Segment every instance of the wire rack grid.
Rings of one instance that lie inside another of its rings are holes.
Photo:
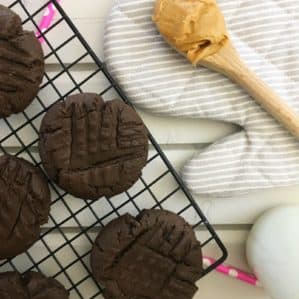
[[[180,178],[151,134],[149,134],[150,144],[150,150],[148,162],[139,181],[130,189],[122,194],[111,198],[102,198],[97,201],[90,201],[74,198],[58,187],[49,180],[52,198],[51,211],[48,224],[43,227],[40,238],[27,252],[12,259],[0,261],[0,271],[16,270],[22,273],[30,270],[39,271],[60,281],[70,292],[70,299],[81,298],[102,298],[102,288],[92,277],[89,262],[89,257],[92,245],[99,229],[113,219],[127,212],[135,215],[145,208],[157,208],[171,210],[191,222],[199,231],[199,238],[202,244],[203,252],[210,246],[217,254],[217,262],[205,269],[203,276],[212,270],[226,258],[227,254],[224,246],[219,238],[184,185]],[[57,10],[57,15],[51,27],[41,34],[44,38],[45,42],[43,46],[45,55],[46,71],[40,91],[33,104],[22,113],[0,121],[0,150],[2,154],[9,153],[26,159],[43,170],[38,153],[38,134],[40,123],[46,111],[56,102],[62,100],[69,95],[81,92],[97,92],[106,100],[120,98],[130,105],[129,100],[111,76],[105,66],[94,53],[67,15],[58,3],[54,0],[53,4]],[[26,29],[38,31],[38,22],[44,10],[51,1],[45,3],[39,7],[25,5],[23,1],[3,0],[7,5],[21,16]]]

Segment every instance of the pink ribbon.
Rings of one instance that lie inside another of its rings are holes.
[[[50,2],[46,9],[41,20],[39,24],[39,32],[36,33],[36,35],[39,39],[39,40],[42,44],[44,41],[44,39],[40,32],[44,33],[51,25],[53,21],[56,12],[56,8],[54,4]],[[62,1],[60,0],[56,0],[58,3]]]
[[[230,266],[222,264],[216,268],[216,271],[221,273],[223,274],[244,282],[248,284],[260,287],[261,286],[257,278],[252,274],[243,271],[237,268]],[[203,260],[204,261],[204,265],[208,267],[214,263],[215,263],[215,260],[209,257],[204,257]]]

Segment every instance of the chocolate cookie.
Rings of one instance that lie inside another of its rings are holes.
[[[30,104],[37,94],[39,90],[39,85],[41,84],[44,72],[44,61],[42,49],[40,44],[33,32],[23,30],[21,20],[19,16],[11,10],[0,4],[0,118],[7,117],[14,113],[22,112]]]
[[[41,124],[39,149],[42,162],[46,171],[51,179],[55,181],[61,188],[78,197],[85,199],[97,199],[103,196],[110,197],[126,190],[134,184],[141,174],[141,170],[146,164],[148,152],[148,144],[147,131],[142,121],[133,109],[121,101],[117,100],[104,102],[101,97],[95,94],[88,93],[75,95],[68,97],[65,102],[58,102],[46,114]]]
[[[156,210],[145,210],[135,218],[127,214],[112,221],[99,233],[94,245],[91,256],[91,267],[96,280],[104,285],[104,298],[109,299],[129,299],[133,298],[162,299],[191,299],[197,290],[195,283],[200,277],[203,269],[202,264],[202,255],[200,243],[196,239],[195,234],[190,225],[186,223],[184,219],[168,211]]]
[[[18,255],[26,250],[39,238],[40,230],[40,226],[48,221],[50,205],[50,193],[48,185],[42,173],[34,166],[25,160],[14,157],[8,155],[0,156],[0,259],[9,258]]]
[[[5,272],[0,274],[0,298],[3,299],[68,299],[69,295],[66,290],[59,282],[52,278],[48,278],[41,274],[36,272],[29,272],[21,276],[18,272]]]

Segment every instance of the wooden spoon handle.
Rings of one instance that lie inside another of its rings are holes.
[[[299,140],[299,115],[283,100],[264,82],[252,71],[243,63],[233,45],[229,42],[219,51],[213,55],[206,57],[200,64],[210,69],[212,69],[225,75],[242,87],[269,113],[291,133]]]

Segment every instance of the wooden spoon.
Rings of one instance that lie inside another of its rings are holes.
[[[200,61],[200,65],[210,69],[214,70],[223,74],[242,87],[269,113],[293,135],[299,140],[299,115],[282,99],[261,79],[254,72],[250,70],[242,60],[230,40],[229,39],[219,51],[212,55],[205,57]]]
[[[293,109],[284,101],[264,82],[252,71],[243,63],[228,36],[225,23],[224,17],[217,4],[216,0],[156,0],[153,19],[156,24],[159,31],[169,44],[182,54],[187,57],[190,62],[194,64],[198,64],[221,73],[225,75],[245,89],[256,101],[290,132],[299,140],[299,117]]]

